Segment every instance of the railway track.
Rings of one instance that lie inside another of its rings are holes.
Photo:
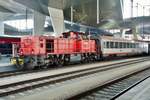
[[[95,89],[91,90],[81,94],[75,96],[71,98],[68,99],[71,100],[100,100],[98,99],[107,100],[114,100],[116,99],[131,89],[147,79],[150,78],[150,68],[144,70],[128,75],[117,80],[111,82]]]
[[[8,83],[4,84],[0,84],[0,97],[4,97],[14,94],[20,93],[28,90],[32,90],[37,88],[49,85],[54,85],[58,83],[62,83],[69,80],[75,79],[86,76],[101,72],[102,72],[113,69],[122,67],[123,68],[127,66],[128,65],[132,65],[146,61],[150,60],[150,59],[146,58],[145,59],[141,59],[129,61],[127,62],[117,63],[109,65],[107,65],[99,67],[99,66],[97,67],[84,69],[80,70],[72,71],[67,72],[54,75],[48,75],[44,77],[40,77],[31,79],[27,79],[23,81],[23,80],[21,81]]]
[[[0,72],[0,78],[10,77],[10,76],[17,76],[17,75],[29,74],[29,73],[37,73],[37,72],[42,72],[42,71],[44,72],[44,71],[47,71],[47,70],[55,70],[55,69],[58,69],[52,66],[52,68],[47,68],[47,69],[35,69],[35,70],[25,70],[25,71],[24,70],[23,71],[22,70],[15,70],[15,71],[6,71],[6,72]],[[74,64],[71,64],[72,65],[64,66],[63,68],[67,68],[67,67],[75,67],[77,64],[75,65]],[[139,58],[139,60],[147,59],[147,57]],[[103,62],[95,62],[95,63],[102,63],[110,60],[110,59],[108,59],[106,61],[103,61]],[[114,60],[123,60],[119,58],[119,59],[118,58],[115,59]],[[86,64],[79,64],[79,65],[86,65]],[[135,61],[136,59],[132,61]],[[61,68],[59,67],[60,70]],[[132,58],[132,57],[131,57]],[[133,57],[134,58],[134,57]],[[112,60],[113,61],[113,60]],[[117,64],[117,63],[116,63]],[[87,64],[88,65],[88,64]]]

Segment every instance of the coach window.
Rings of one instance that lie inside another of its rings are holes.
[[[127,43],[127,48],[129,48],[129,43]]]
[[[138,44],[136,42],[135,47],[136,48],[138,48]]]
[[[106,47],[106,42],[104,40],[103,45],[105,49]]]
[[[109,47],[110,49],[109,43],[111,43],[107,41],[106,44],[108,49]]]
[[[115,43],[111,42],[110,43],[110,48],[113,48],[113,44]]]
[[[127,43],[127,48],[129,48],[129,43]]]
[[[132,43],[130,43],[130,48],[132,48]]]
[[[125,48],[127,48],[127,43],[125,43]]]
[[[115,42],[115,48],[118,48],[118,42]]]
[[[139,43],[137,43],[136,46],[136,48],[139,48]]]
[[[124,48],[126,48],[126,43],[124,43]]]
[[[136,48],[136,44],[134,42],[134,48]]]
[[[123,43],[121,41],[121,48],[123,48]]]
[[[132,43],[130,43],[130,48],[132,48]]]
[[[139,48],[139,43],[137,43],[137,48]]]
[[[122,48],[124,48],[124,43],[122,41]]]
[[[122,48],[122,42],[119,42],[119,48]]]
[[[130,47],[128,48],[132,48],[132,43],[130,43]]]
[[[122,48],[124,48],[124,43],[122,43]]]
[[[125,48],[125,43],[123,43],[123,48]]]
[[[137,48],[137,43],[135,43],[135,48]]]
[[[132,43],[132,48],[134,48],[134,43]]]
[[[134,48],[134,43],[132,43],[132,48]]]

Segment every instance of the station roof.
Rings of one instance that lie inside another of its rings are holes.
[[[97,8],[96,6],[97,0],[0,0],[0,11],[4,13],[0,14],[0,19],[2,20],[6,20],[21,19],[26,17],[26,14],[25,16],[27,9],[28,11],[28,15],[27,17],[30,18],[32,17],[33,10],[37,11],[41,13],[49,16],[48,7],[52,7],[60,9],[63,9],[64,11],[65,20],[70,20],[70,7],[73,6],[74,10],[74,21],[75,23],[79,23],[84,25],[91,26],[104,29],[123,28],[130,28],[134,26],[134,25],[138,25],[140,26],[143,22],[145,26],[144,27],[145,33],[150,33],[150,17],[143,17],[131,18],[123,20],[122,9],[122,0],[99,0],[100,2],[100,22],[98,25],[96,22],[97,16],[96,12]]]
[[[109,23],[110,19],[113,20],[120,20],[122,19],[122,15],[121,6],[120,0],[99,0],[100,2],[100,22],[101,23],[97,24],[97,12],[96,14],[97,6],[97,0],[0,0],[0,11],[10,13],[23,13],[25,14],[27,8],[30,9],[28,8],[33,9],[30,11],[34,10],[38,11],[46,15],[49,15],[48,8],[48,7],[52,7],[65,10],[64,11],[64,15],[66,20],[70,20],[70,7],[73,6],[74,10],[74,22],[77,22],[85,25],[98,27],[106,23]],[[5,16],[4,18],[6,18]]]

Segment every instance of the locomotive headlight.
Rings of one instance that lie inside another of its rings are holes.
[[[15,58],[11,58],[11,64],[16,64],[16,59]]]
[[[24,63],[24,59],[19,58],[18,62],[19,60],[19,65],[23,65]]]

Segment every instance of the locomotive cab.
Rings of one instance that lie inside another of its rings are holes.
[[[20,68],[21,69],[33,69],[34,67],[44,65],[45,61],[44,60],[45,57],[47,52],[53,52],[54,47],[52,46],[54,45],[53,41],[54,41],[53,37],[41,36],[25,36],[27,37],[22,37],[21,40],[19,53],[19,57],[14,57],[16,58],[12,59],[13,64]]]

